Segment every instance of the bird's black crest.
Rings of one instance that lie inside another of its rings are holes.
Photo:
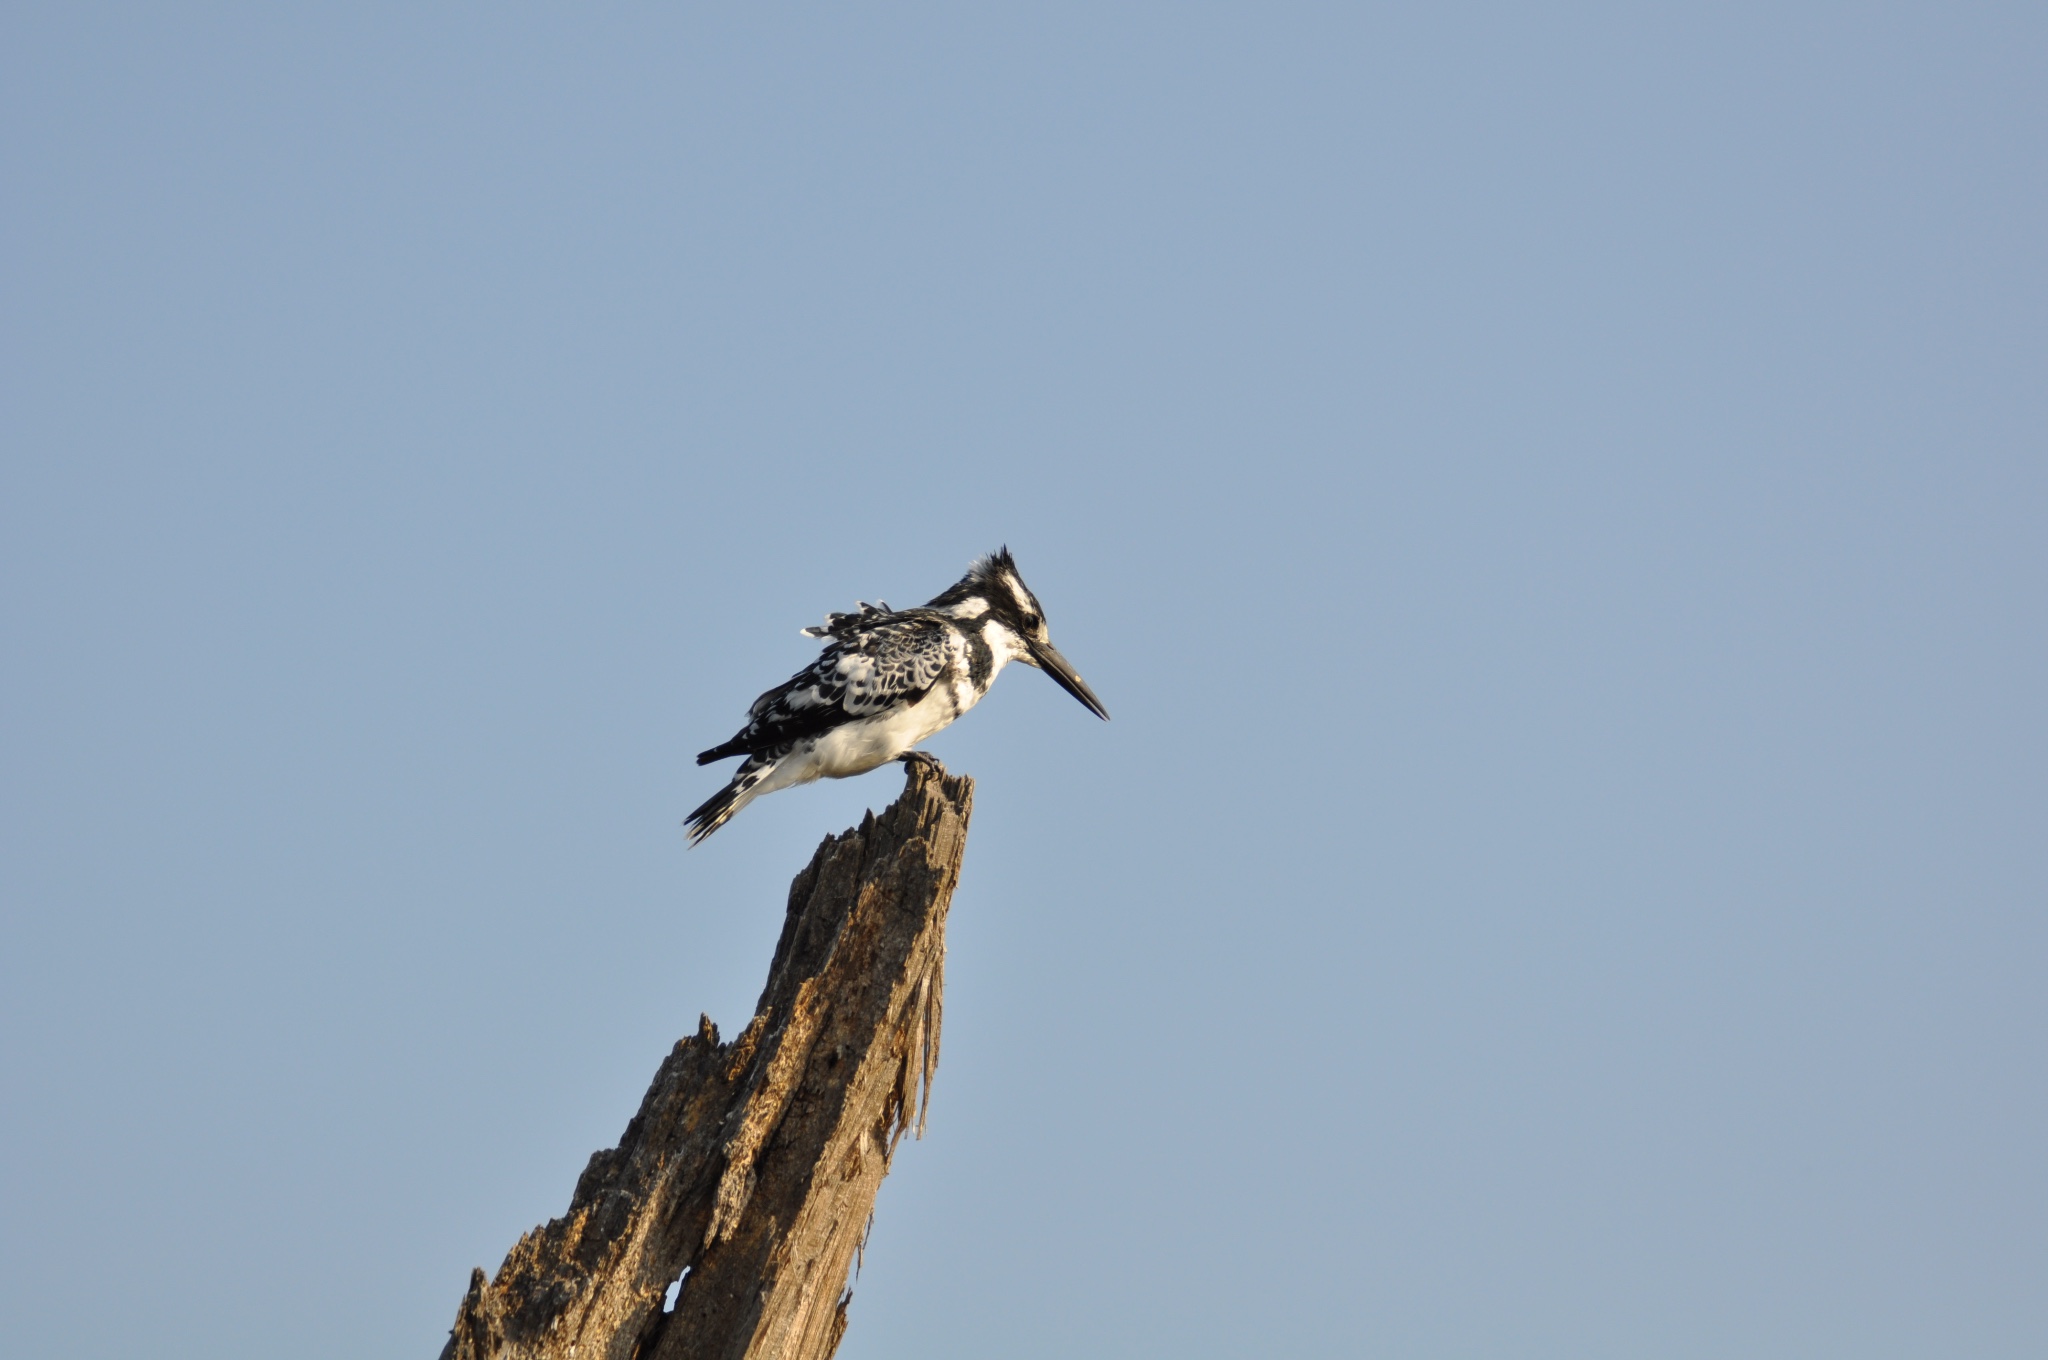
[[[1026,606],[1035,608],[1036,602],[1028,588],[1022,586],[1022,577],[1007,545],[974,560],[963,578],[929,602],[928,608],[943,609],[973,597],[984,598],[1000,616],[1017,623]],[[1011,591],[1008,581],[1015,581],[1023,590],[1028,601],[1018,601]]]
[[[986,582],[998,581],[1004,572],[1016,572],[1016,563],[1005,544],[993,552],[976,559],[970,566],[968,574],[969,579]]]

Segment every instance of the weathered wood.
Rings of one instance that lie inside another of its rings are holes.
[[[876,1193],[905,1130],[921,1130],[939,1045],[946,917],[966,841],[973,782],[933,766],[910,765],[904,792],[884,813],[824,842],[791,887],[786,919],[755,1017],[735,1040],[723,1044],[708,1017],[667,1056],[617,1148],[594,1154],[578,1182],[568,1214],[523,1236],[490,1281],[475,1270],[442,1358],[451,1360],[825,1360],[845,1330],[848,1273],[871,1218]],[[663,1311],[664,1295],[682,1277],[673,1311]]]

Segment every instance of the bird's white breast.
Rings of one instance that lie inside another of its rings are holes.
[[[842,724],[817,738],[813,750],[817,777],[842,778],[866,772],[900,756],[956,718],[949,689],[943,682],[934,685],[917,703],[893,707],[875,715]]]

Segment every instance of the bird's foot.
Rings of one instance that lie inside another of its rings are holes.
[[[911,750],[895,758],[899,762],[911,768],[921,768],[933,776],[943,776],[947,773],[944,765],[935,757],[928,753],[920,750]]]

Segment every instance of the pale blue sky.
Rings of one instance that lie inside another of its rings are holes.
[[[862,598],[916,602],[1007,541],[1113,724],[1023,670],[933,748],[980,787],[952,928],[945,1055],[929,1132],[887,1181],[843,1356],[2034,1357],[2048,1352],[2048,386],[2048,12],[2037,6],[1738,6],[1102,7],[9,7],[0,19],[0,440],[0,1352],[70,1358],[432,1356],[467,1280],[565,1202],[589,1152],[615,1142],[661,1054],[706,1011],[731,1031],[751,1010],[793,875],[818,839],[895,795],[894,773],[773,796],[687,854],[679,821],[720,779],[690,762],[815,648],[796,630]]]

